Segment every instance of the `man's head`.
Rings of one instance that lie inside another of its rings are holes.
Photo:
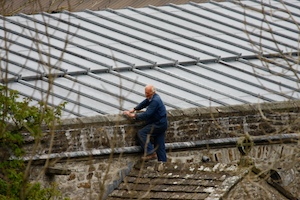
[[[149,84],[150,85],[146,85],[145,90],[145,95],[147,99],[151,99],[155,93],[156,91],[154,86]]]

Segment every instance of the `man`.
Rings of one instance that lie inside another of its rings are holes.
[[[167,128],[168,121],[167,120],[167,114],[166,109],[159,95],[157,94],[155,89],[153,85],[147,85],[145,88],[145,95],[146,99],[130,111],[124,111],[125,115],[133,119],[146,121],[146,125],[141,129],[137,132],[138,141],[142,148],[144,152],[144,156],[141,158],[146,161],[153,159],[157,159],[158,161],[165,162],[167,161],[165,146],[165,135]],[[134,111],[138,111],[144,108],[147,108],[145,112],[137,113]],[[150,141],[150,137],[153,137],[154,143],[154,148]]]

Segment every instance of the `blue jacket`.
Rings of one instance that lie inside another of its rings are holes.
[[[167,114],[165,106],[162,101],[159,95],[155,93],[152,98],[151,100],[146,99],[140,103],[140,104],[135,107],[135,110],[140,110],[147,107],[146,111],[142,113],[137,113],[136,115],[136,119],[139,120],[145,120],[147,124],[152,124],[152,123],[159,126],[165,126],[167,123]]]

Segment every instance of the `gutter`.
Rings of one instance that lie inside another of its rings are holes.
[[[70,152],[56,153],[28,156],[23,157],[23,161],[35,161],[53,159],[67,159],[74,158],[74,159],[78,158],[94,156],[105,156],[113,154],[126,154],[141,153],[142,149],[138,146],[132,146],[128,147],[99,149],[94,149],[87,151],[80,151]],[[193,148],[208,148],[206,147],[215,148],[220,148],[220,147],[224,148],[237,147],[237,143],[242,137],[236,137],[234,138],[228,138],[212,139],[195,141],[183,142],[166,143],[166,150],[185,150]],[[253,141],[254,145],[276,144],[285,143],[297,143],[300,138],[300,133],[291,133],[289,134],[263,135],[264,136],[250,136]]]

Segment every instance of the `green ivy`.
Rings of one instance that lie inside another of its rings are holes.
[[[25,164],[21,157],[26,153],[22,148],[24,141],[22,136],[22,132],[28,133],[37,140],[43,136],[42,128],[45,127],[49,129],[53,129],[55,124],[59,123],[63,109],[66,103],[64,103],[56,107],[49,107],[46,102],[41,102],[36,106],[31,106],[32,100],[28,98],[21,100],[21,102],[17,91],[13,90],[9,90],[6,86],[0,85],[0,166],[0,200],[31,200],[62,199],[54,184],[47,188],[41,187],[40,183],[36,182],[34,184],[28,182],[27,177],[25,177]]]

